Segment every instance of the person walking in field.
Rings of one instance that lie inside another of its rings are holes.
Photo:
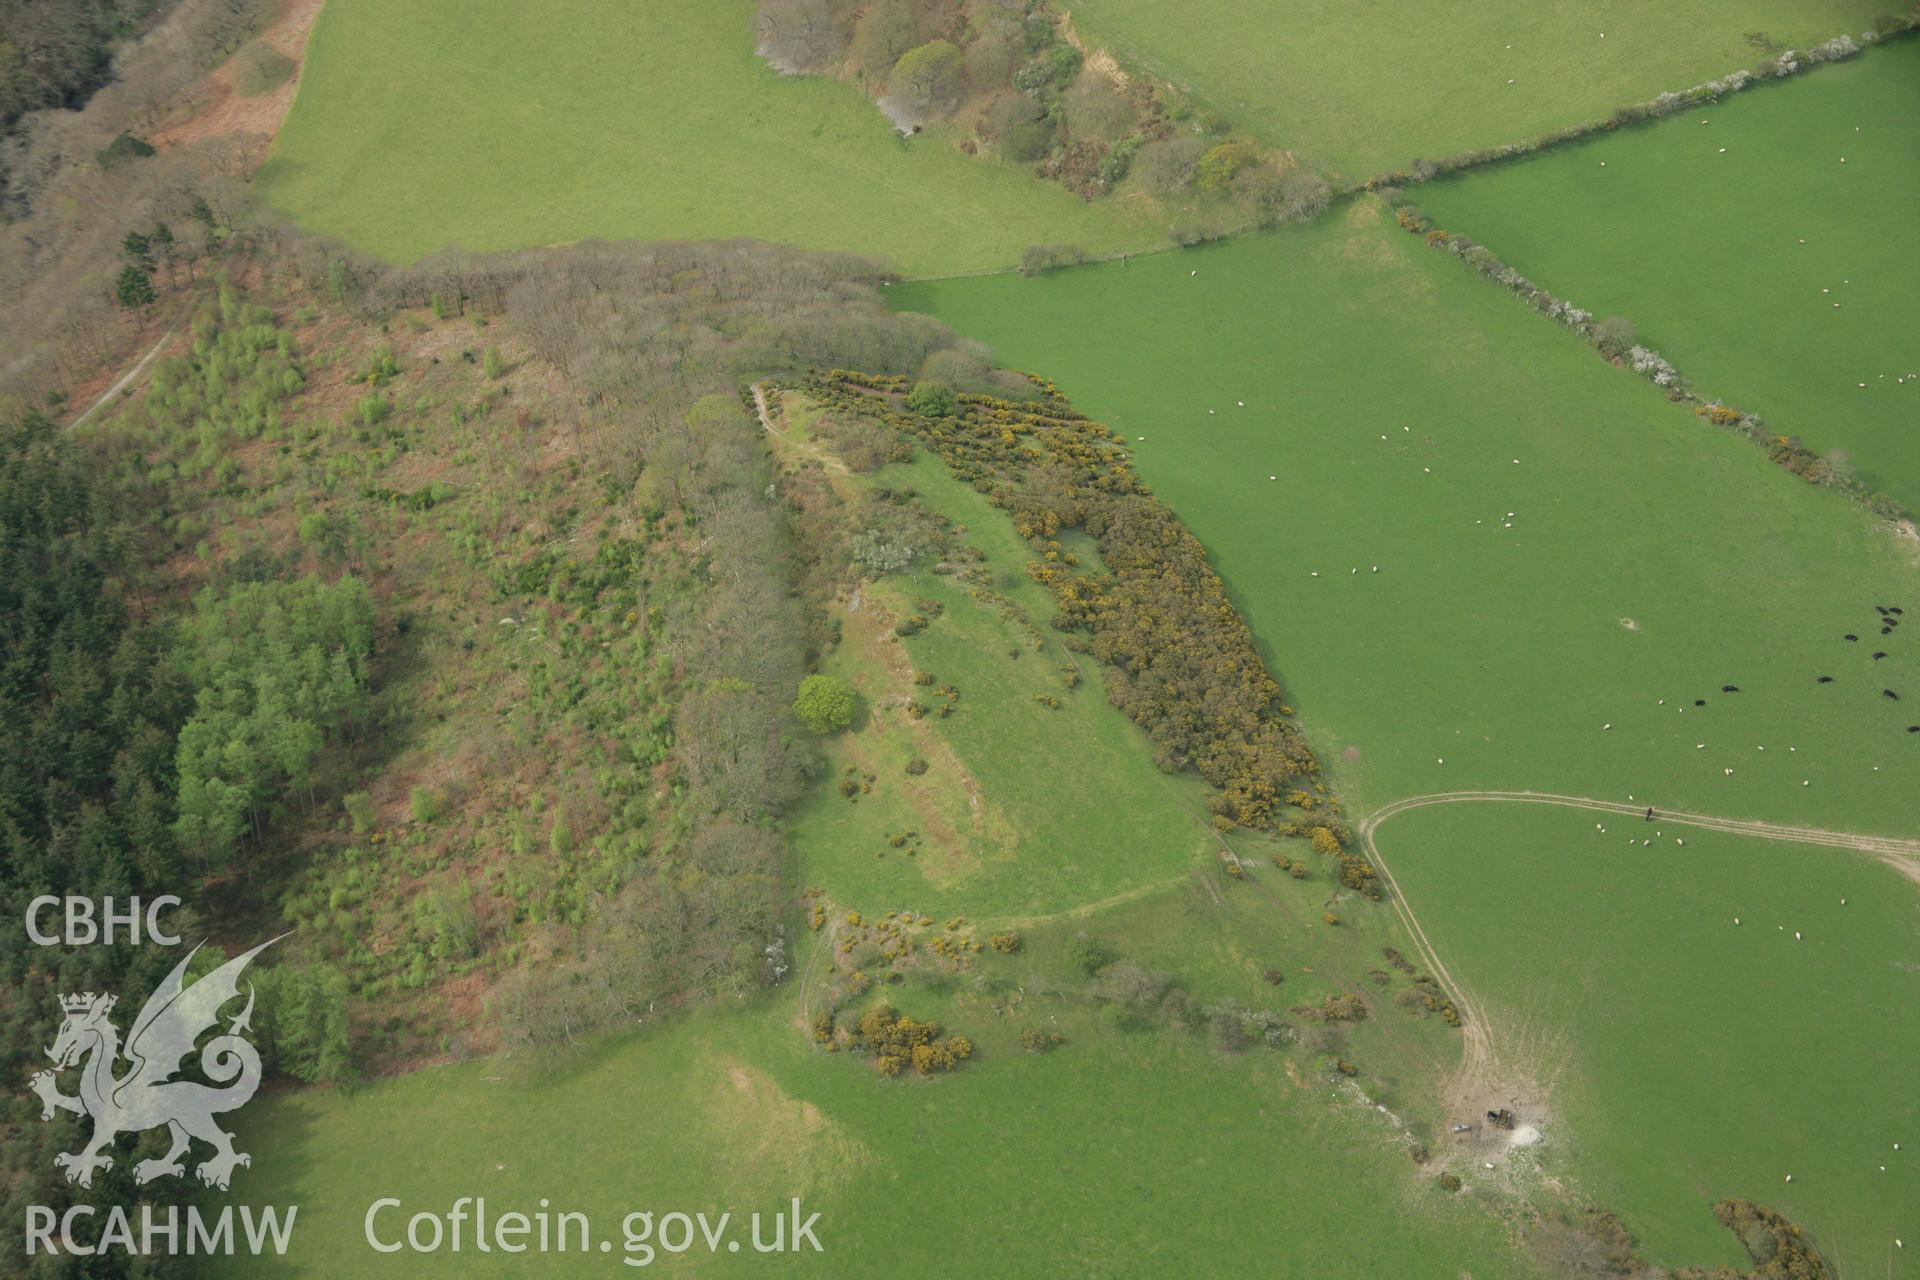
[[[1646,811],[1644,817],[1644,821],[1651,822],[1654,818],[1654,810],[1650,805]]]

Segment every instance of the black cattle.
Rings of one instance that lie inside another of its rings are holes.
[[[1696,699],[1694,703],[1695,707],[1704,707],[1707,702],[1703,699]]]
[[[1890,689],[1883,689],[1882,693],[1884,697],[1890,700],[1899,701],[1899,695],[1894,691]]]
[[[1830,676],[1819,676],[1816,682],[1823,685],[1825,684],[1834,683],[1834,678]]]
[[[1723,685],[1720,690],[1724,693],[1735,693],[1740,692],[1739,686],[1734,685]]]
[[[1888,656],[1886,651],[1877,651],[1872,656],[1873,660],[1882,660]]]
[[[1843,639],[1849,642],[1857,642],[1859,637],[1855,634],[1850,633],[1843,635]]]

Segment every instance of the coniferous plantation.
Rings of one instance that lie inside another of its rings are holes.
[[[0,0],[0,1207],[9,1276],[61,1277],[877,1274],[1782,1279],[1920,1275],[1915,918],[1920,909],[1920,556],[1898,423],[1920,406],[1904,196],[1920,176],[1915,11],[1898,4],[1484,8],[1450,15],[1200,0],[1175,15],[1129,0],[573,0],[512,13],[344,0]]]

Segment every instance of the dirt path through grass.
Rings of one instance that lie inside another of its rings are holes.
[[[1363,818],[1357,828],[1358,843],[1388,884],[1396,908],[1430,968],[1463,1013],[1463,1056],[1460,1071],[1463,1080],[1492,1084],[1502,1071],[1491,1024],[1468,990],[1451,973],[1439,957],[1380,852],[1374,835],[1383,822],[1400,814],[1434,805],[1477,802],[1516,803],[1563,807],[1644,819],[1648,810],[1645,805],[1578,796],[1526,791],[1462,790],[1412,796],[1386,805]],[[1920,884],[1920,840],[1868,835],[1654,808],[1655,821],[1665,825],[1681,826],[1866,853]]]

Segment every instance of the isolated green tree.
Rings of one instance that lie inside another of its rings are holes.
[[[909,407],[918,413],[933,417],[951,416],[956,410],[958,402],[952,389],[940,382],[924,380],[917,383],[908,397]]]
[[[807,727],[817,733],[827,733],[844,729],[851,724],[855,708],[855,694],[851,687],[843,681],[834,677],[816,674],[805,677],[800,683],[794,709],[796,717]]]

